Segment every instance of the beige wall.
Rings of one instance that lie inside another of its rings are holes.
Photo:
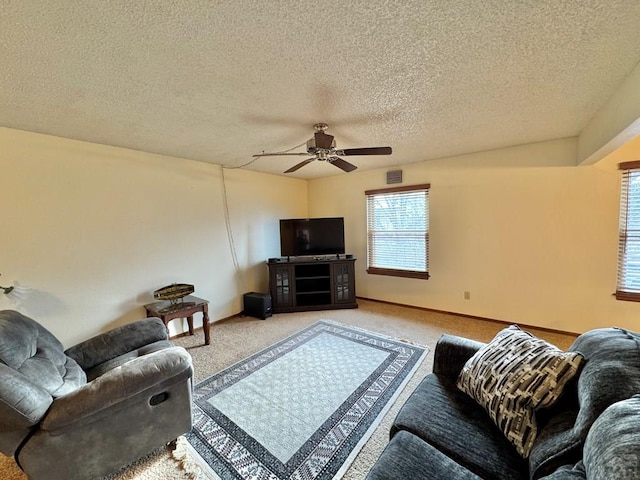
[[[600,169],[612,171],[617,171],[620,163],[631,161],[636,161],[640,160],[640,135],[625,144],[617,149],[597,163],[595,166]]]
[[[640,304],[616,301],[613,297],[617,263],[618,172],[588,166],[576,167],[577,139],[572,138],[510,148],[446,159],[403,165],[404,185],[430,183],[430,262],[431,280],[420,280],[370,275],[366,274],[366,216],[363,191],[385,186],[385,170],[364,171],[310,181],[309,187],[310,216],[341,215],[345,217],[347,250],[357,255],[357,294],[363,297],[485,317],[511,322],[576,332],[598,327],[614,325],[636,329]],[[471,300],[463,300],[464,291],[470,291]],[[358,162],[366,162],[366,157],[359,157]]]
[[[309,182],[242,170],[224,170],[231,230],[239,269],[235,269],[225,222],[222,175],[220,166],[0,128],[0,203],[3,209],[3,226],[0,238],[0,286],[17,281],[34,289],[20,310],[41,321],[68,345],[93,334],[140,317],[155,288],[174,282],[195,283],[197,294],[210,300],[213,321],[240,312],[242,292],[267,290],[265,258],[279,255],[278,218],[314,216],[345,216],[347,251],[356,254],[358,296],[576,332],[610,324],[635,329],[640,304],[616,301],[611,295],[615,287],[619,174],[605,160],[594,166],[575,167],[577,139],[565,139],[413,164],[403,165],[404,185],[431,182],[431,279],[427,281],[367,275],[366,264],[364,189],[385,187],[385,170],[359,171]],[[628,148],[614,158],[617,163],[638,155],[638,149]],[[6,298],[0,295],[0,308],[13,308]],[[463,291],[471,292],[471,300],[464,300]]]
[[[213,321],[238,313],[242,307],[242,293],[253,290],[267,291],[265,258],[279,254],[278,218],[307,216],[307,181],[240,170],[224,170],[230,218],[239,269],[234,268],[225,222],[221,166],[0,128],[0,204],[2,208],[2,232],[0,236],[0,286],[17,281],[34,289],[20,310],[40,321],[67,345],[114,326],[129,322],[144,315],[143,305],[152,300],[152,290],[173,282],[194,283],[196,294],[210,300],[210,314]],[[14,308],[4,295],[0,295],[0,308]]]
[[[636,137],[640,134],[640,64],[638,64],[615,92],[599,110],[583,129],[580,133],[578,139],[578,148],[577,163],[582,165],[593,164],[601,160]]]

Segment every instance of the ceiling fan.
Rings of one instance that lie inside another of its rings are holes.
[[[388,155],[392,153],[392,147],[373,147],[342,149],[336,149],[336,144],[334,136],[326,134],[325,131],[329,126],[325,123],[319,123],[314,125],[315,132],[314,137],[310,139],[306,142],[307,148],[307,152],[293,153],[284,152],[276,153],[265,153],[253,155],[253,157],[289,155],[304,156],[312,155],[312,157],[301,162],[288,169],[283,173],[291,173],[297,170],[311,162],[316,160],[328,162],[346,172],[351,172],[358,167],[338,157],[342,156],[367,155]]]

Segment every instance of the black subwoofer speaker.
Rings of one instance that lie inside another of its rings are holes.
[[[262,319],[265,319],[272,316],[272,306],[271,297],[269,294],[265,294],[253,292],[243,294],[243,315],[250,316]]]

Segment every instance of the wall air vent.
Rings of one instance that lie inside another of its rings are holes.
[[[386,183],[389,184],[397,184],[402,183],[403,180],[402,175],[402,170],[394,170],[386,172]]]

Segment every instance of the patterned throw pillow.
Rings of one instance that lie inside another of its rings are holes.
[[[582,354],[575,352],[564,352],[514,325],[500,331],[491,342],[482,348],[467,361],[458,378],[457,386],[482,406],[523,458],[527,458],[537,435],[537,426],[535,416],[536,409],[550,406],[558,400],[567,382],[576,375],[583,360]]]

